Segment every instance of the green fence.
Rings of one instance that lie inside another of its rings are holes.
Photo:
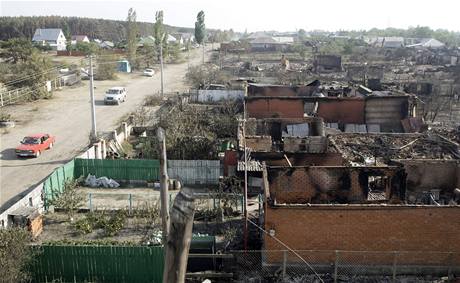
[[[47,209],[49,200],[53,199],[57,195],[63,192],[64,186],[66,180],[75,178],[74,170],[75,164],[74,160],[71,161],[60,167],[54,170],[52,174],[45,180],[43,189],[44,197],[44,205]]]
[[[89,174],[96,175],[96,177],[105,176],[117,180],[159,180],[159,170],[160,164],[158,160],[150,160],[122,159],[117,160],[101,159],[75,159],[75,177],[86,176]]]
[[[160,164],[158,160],[138,160],[130,159],[126,160],[90,159],[79,159],[77,158],[58,168],[44,181],[44,205],[46,210],[49,206],[49,202],[61,193],[64,188],[65,181],[69,179],[74,179],[83,176],[85,177],[89,174],[96,175],[96,177],[100,177],[105,176],[117,180],[141,180],[146,181],[159,179],[159,170]]]
[[[57,282],[140,282],[162,282],[162,276],[164,260],[163,247],[133,246],[119,247],[121,246],[40,246],[41,251],[34,265],[32,266],[31,271],[34,282],[51,282],[54,280],[61,280]]]

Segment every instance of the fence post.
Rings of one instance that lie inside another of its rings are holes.
[[[454,253],[452,252],[450,253],[449,254],[449,260],[448,275],[448,279],[450,280],[454,279],[452,271],[452,269],[454,262]]]
[[[396,250],[394,253],[393,263],[392,278],[393,282],[396,282],[397,266],[397,259],[398,253]]]
[[[4,106],[3,97],[3,93],[4,92],[0,93],[0,98],[1,106]]]
[[[334,283],[337,283],[338,279],[338,272],[339,256],[339,251],[337,250],[335,251],[335,255],[334,272]]]
[[[90,193],[88,194],[89,202],[89,210],[92,211],[92,193]]]
[[[282,274],[282,278],[285,279],[286,273],[287,258],[288,252],[289,251],[285,250],[283,252],[283,259]]]
[[[129,197],[129,213],[131,216],[132,212],[132,195],[130,192]]]
[[[259,218],[261,214],[262,200],[262,196],[259,192],[258,197],[258,210]]]

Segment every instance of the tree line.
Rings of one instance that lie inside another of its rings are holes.
[[[381,29],[373,28],[367,31],[363,30],[357,31],[339,31],[338,34],[340,35],[356,37],[361,35],[366,36],[398,36],[406,38],[434,38],[444,43],[449,46],[460,46],[460,32],[456,32],[443,29],[438,29],[434,30],[429,27],[425,26],[417,26],[415,27],[410,27],[407,29],[391,28]]]
[[[129,22],[124,21],[88,18],[76,17],[48,16],[21,17],[0,17],[0,40],[6,41],[8,39],[21,37],[32,38],[37,28],[61,28],[68,39],[73,35],[86,35],[90,38],[95,38],[117,42],[127,39],[127,33]],[[138,22],[138,36],[147,36],[152,34],[154,23]],[[166,31],[171,32],[194,32],[194,28],[175,27],[164,24]]]

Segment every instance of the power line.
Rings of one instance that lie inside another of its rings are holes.
[[[27,75],[11,80],[2,84],[5,86],[8,86],[21,82],[39,75],[46,74],[65,66],[66,65],[60,65],[51,68],[44,71],[31,74]]]

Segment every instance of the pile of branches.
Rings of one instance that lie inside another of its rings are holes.
[[[168,159],[179,159],[183,160],[204,159],[216,159],[219,151],[219,143],[223,140],[232,140],[236,139],[237,129],[237,116],[241,109],[239,103],[229,103],[224,105],[214,106],[197,106],[170,104],[165,104],[158,113],[159,121],[156,127],[162,127],[166,132],[166,146]],[[142,150],[142,156],[145,158],[158,158],[158,140],[154,137],[150,137],[145,143]]]

